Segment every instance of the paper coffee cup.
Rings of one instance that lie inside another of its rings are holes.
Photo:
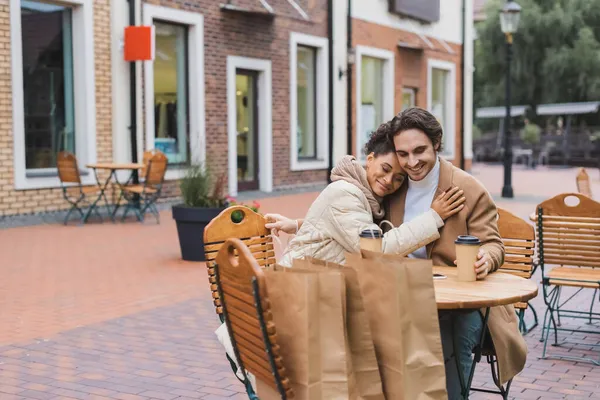
[[[476,281],[476,274],[474,265],[477,259],[477,256],[481,243],[477,237],[468,235],[459,235],[455,242],[457,266],[458,270],[458,280],[467,282]]]
[[[360,243],[360,249],[375,252],[382,252],[382,238],[383,236],[381,230],[374,228],[364,229],[359,235]]]

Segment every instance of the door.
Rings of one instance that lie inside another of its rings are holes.
[[[238,191],[258,190],[259,186],[259,174],[258,163],[259,158],[258,147],[259,140],[258,127],[258,93],[257,86],[258,72],[239,69],[236,72],[236,96],[237,168]]]

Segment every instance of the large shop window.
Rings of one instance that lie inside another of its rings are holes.
[[[329,162],[329,116],[327,111],[329,102],[328,81],[329,77],[328,64],[328,38],[293,32],[290,35],[290,161],[290,167],[293,171],[326,169]]]
[[[297,114],[298,118],[297,131],[297,149],[299,158],[308,159],[315,159],[317,156],[317,133],[316,116],[317,112],[316,105],[316,56],[317,52],[315,48],[306,46],[297,46]]]
[[[456,103],[454,85],[454,66],[452,63],[430,60],[429,71],[429,91],[428,96],[429,110],[438,120],[443,128],[444,132],[442,146],[443,144],[442,154],[451,160],[454,156],[454,148],[456,131],[455,126],[455,105]]]
[[[188,66],[187,41],[188,34],[186,26],[163,22],[154,21],[156,33],[154,71],[154,92],[155,148],[162,151],[166,154],[170,164],[188,164],[190,152],[188,121]]]
[[[383,115],[383,105],[384,101],[383,96],[383,67],[384,61],[380,59],[366,56],[363,56],[361,62],[361,107],[359,111],[361,115],[360,138],[359,137],[361,150],[369,139],[370,136],[384,120]]]
[[[72,16],[71,9],[67,7],[33,1],[21,0],[21,23],[24,121],[25,155],[25,165],[27,170],[56,168],[56,153],[65,150],[75,153],[75,110],[74,97],[72,27]]]

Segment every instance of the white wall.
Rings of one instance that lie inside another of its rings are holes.
[[[333,3],[333,44],[332,42],[334,56],[333,62],[330,67],[333,71],[334,105],[333,103],[334,121],[333,161],[334,165],[347,153],[347,81],[346,74],[339,80],[339,70],[345,71],[347,63],[347,0],[335,0]]]
[[[423,24],[411,19],[402,17],[398,15],[389,13],[389,0],[353,0],[352,7],[352,16],[355,18],[382,25],[422,34],[454,43],[462,43],[462,29],[461,25],[462,17],[462,0],[440,0],[440,21],[430,24]]]
[[[475,32],[473,18],[466,24],[464,49],[465,53],[465,67],[463,72],[464,88],[464,112],[463,116],[464,120],[464,141],[463,146],[465,159],[469,160],[473,158],[472,139],[473,111],[473,83],[474,61],[474,48]],[[465,9],[466,7],[466,15],[473,16],[473,0],[466,0]]]

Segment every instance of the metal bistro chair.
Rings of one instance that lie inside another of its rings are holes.
[[[144,153],[144,162],[145,168],[142,169],[143,183],[132,185],[127,185],[122,188],[122,196],[127,202],[122,217],[124,221],[129,210],[134,210],[139,221],[143,221],[145,213],[149,210],[154,214],[158,223],[160,223],[159,214],[155,204],[162,192],[162,188],[168,163],[168,160],[165,154],[157,150]]]
[[[248,247],[240,239],[228,239],[217,254],[215,269],[216,286],[221,301],[222,313],[229,332],[233,349],[245,379],[248,381],[246,371],[250,372],[280,395],[283,400],[292,399],[294,395],[280,354],[280,348],[277,343],[277,332],[270,308],[270,304],[264,276],[261,268]],[[251,398],[258,398],[253,393],[249,393]]]
[[[216,272],[216,258],[224,243],[231,238],[240,239],[249,249],[250,253],[256,260],[258,265],[262,267],[274,266],[276,262],[272,236],[269,230],[265,226],[266,221],[263,216],[244,206],[232,206],[223,211],[208,224],[204,232],[204,249],[206,257],[210,286],[217,315],[221,322],[225,322],[220,294],[218,290]],[[250,384],[247,380],[241,380],[248,390],[249,395],[253,395]],[[228,358],[233,370],[237,374],[237,368],[232,360]]]
[[[498,207],[498,228],[505,247],[505,262],[498,271],[508,273],[522,277],[530,280],[538,265],[534,263],[535,250],[535,230],[533,226],[524,220],[508,211]],[[519,318],[519,328],[523,334],[527,334],[538,325],[538,317],[535,308],[528,303],[515,303],[514,307]],[[535,320],[531,326],[527,326],[525,320],[525,310],[531,309]]]
[[[93,211],[98,217],[103,220],[97,208],[97,204],[100,199],[98,195],[100,188],[96,186],[83,186],[81,182],[81,178],[77,160],[75,155],[67,151],[63,151],[57,154],[57,167],[64,198],[71,206],[64,220],[64,224],[66,225],[72,212],[77,211],[80,215],[82,225],[86,222]],[[84,213],[81,206],[88,206],[88,211]],[[93,195],[97,197],[92,201],[89,199]]]
[[[594,300],[600,288],[600,204],[584,195],[575,193],[564,193],[547,200],[537,206],[537,230],[539,263],[542,272],[543,294],[547,308],[544,319],[541,339],[544,343],[542,358],[547,358],[546,353],[551,326],[554,331],[554,345],[558,346],[558,331],[600,334],[598,331],[561,327],[560,318],[587,319],[590,323],[600,320],[600,313],[593,311]],[[594,289],[589,312],[565,307],[572,299],[585,289]],[[589,361],[600,366],[600,356],[598,360],[583,357],[563,356],[552,356],[552,357],[582,361]],[[562,303],[560,298],[563,287],[575,288],[576,292]],[[549,270],[547,264],[559,265]]]

